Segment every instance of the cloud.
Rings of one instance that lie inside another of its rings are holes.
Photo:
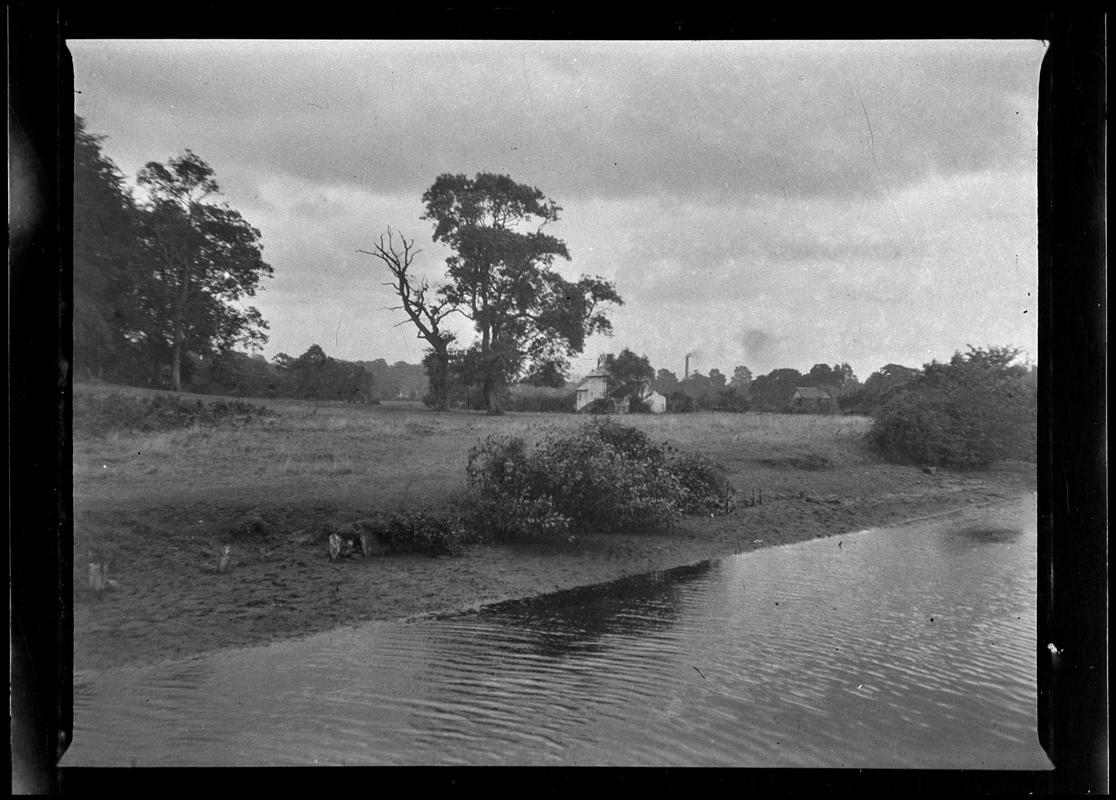
[[[213,166],[230,203],[264,233],[265,257],[276,271],[255,302],[272,325],[268,352],[301,353],[314,341],[340,357],[420,360],[423,347],[401,320],[374,260],[358,254],[391,225],[424,249],[416,266],[437,279],[446,255],[421,217],[421,193],[441,173],[503,172],[540,188],[565,208],[552,232],[567,241],[573,260],[558,267],[564,274],[594,273],[615,281],[627,304],[613,313],[615,339],[593,338],[585,356],[628,346],[679,372],[686,352],[700,351],[702,372],[747,364],[757,375],[785,365],[802,370],[817,362],[849,361],[864,376],[888,361],[915,365],[972,343],[1009,342],[1030,348],[1036,340],[1035,182],[1038,68],[1043,45],[1032,42],[767,43],[751,42],[86,42],[73,42],[77,108],[127,175],[189,147]]]
[[[361,185],[379,192],[420,192],[441,172],[505,171],[559,198],[617,198],[663,193],[673,196],[771,195],[852,197],[886,183],[892,192],[928,175],[1017,166],[1034,136],[1038,62],[1043,50],[1037,43],[881,43],[874,47],[813,43],[560,42],[502,43],[500,47],[450,42],[88,42],[71,42],[81,102],[106,120],[127,149],[160,138],[175,150],[185,145],[242,167],[317,181]],[[130,130],[141,119],[146,130]]]
[[[750,328],[740,333],[740,343],[743,347],[745,357],[753,360],[762,359],[767,355],[775,342],[776,337],[762,329]]]

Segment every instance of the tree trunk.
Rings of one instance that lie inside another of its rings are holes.
[[[181,349],[180,344],[176,341],[173,346],[172,350],[171,371],[171,387],[172,391],[181,392],[180,361],[181,363]]]
[[[437,411],[448,411],[449,357],[448,352],[439,350],[436,354],[436,361],[434,365],[433,373],[430,377],[431,388],[434,399],[434,406]]]
[[[173,340],[171,362],[171,390],[178,392],[182,391],[181,380],[181,365],[183,346],[185,341],[184,320],[189,293],[189,269],[183,267],[178,300],[174,315],[172,336]]]
[[[482,362],[484,366],[484,376],[482,385],[487,416],[493,416],[503,415],[503,411],[499,406],[495,379],[496,365],[492,355],[494,337],[490,327],[485,325],[482,330],[482,340],[481,344]]]
[[[496,391],[495,382],[491,374],[486,374],[483,384],[484,397],[486,408],[486,414],[489,416],[498,416],[504,413],[499,404],[498,392]]]

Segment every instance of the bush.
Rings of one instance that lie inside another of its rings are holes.
[[[123,430],[150,432],[187,428],[197,425],[242,425],[260,418],[275,416],[276,412],[269,408],[240,401],[227,401],[205,402],[175,395],[161,394],[145,397],[116,393],[104,395],[76,394],[73,399],[73,424],[75,429],[94,435]]]
[[[571,434],[551,434],[531,450],[521,437],[491,436],[470,452],[467,468],[468,488],[466,514],[471,527],[502,538],[552,536],[593,529],[657,529],[671,524],[683,513],[703,513],[730,508],[732,491],[714,463],[699,457],[671,458],[672,449],[655,446],[643,432],[608,420],[590,422]]]
[[[673,462],[672,468],[680,483],[683,493],[679,503],[681,513],[689,515],[727,513],[734,507],[734,492],[721,466],[704,455],[682,455]]]
[[[393,513],[385,519],[367,526],[382,546],[392,553],[423,553],[431,555],[457,555],[468,545],[478,540],[456,521],[447,517],[419,511]]]
[[[887,459],[903,463],[960,468],[986,468],[996,461],[1008,458],[1034,460],[1037,429],[1037,407],[1032,375],[1025,366],[1011,363],[1019,352],[1011,348],[970,348],[967,354],[957,353],[948,364],[934,362],[925,366],[923,373],[889,397],[875,413],[875,421],[867,441]]]

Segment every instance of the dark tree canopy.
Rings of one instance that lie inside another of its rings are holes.
[[[894,460],[919,464],[982,469],[1001,459],[1034,460],[1037,435],[1037,393],[1032,370],[1025,364],[1018,362],[1019,350],[1011,347],[970,347],[966,353],[957,352],[948,363],[930,362],[916,376],[896,388],[873,414],[876,418],[869,440],[882,454]]]
[[[148,191],[150,199],[143,211],[143,240],[152,261],[149,279],[137,284],[133,302],[140,312],[131,336],[156,356],[161,354],[169,361],[171,388],[180,389],[182,356],[187,351],[203,355],[228,351],[237,344],[254,348],[266,341],[266,324],[255,307],[242,308],[233,303],[254,295],[262,280],[274,272],[263,259],[259,231],[247,223],[239,212],[225,205],[206,201],[220,191],[212,168],[188,149],[165,164],[150,161],[139,174],[138,183]]]
[[[141,260],[135,246],[139,238],[139,219],[135,203],[117,167],[101,150],[102,137],[88,133],[83,119],[75,116],[73,211],[73,355],[75,366],[82,374],[121,378],[133,371],[128,341],[125,332],[131,311],[128,301],[129,286],[135,280]]]
[[[603,306],[623,303],[612,284],[599,277],[582,276],[571,282],[553,270],[555,258],[570,259],[565,242],[543,231],[546,226],[558,220],[561,208],[538,189],[515,181],[505,175],[478,173],[475,177],[441,174],[422,197],[426,211],[423,218],[434,222],[434,240],[446,244],[454,254],[447,259],[447,283],[439,292],[447,303],[471,320],[479,338],[474,359],[489,413],[500,413],[498,390],[517,376],[543,363],[566,365],[570,356],[582,352],[588,335],[612,332]]]
[[[654,388],[665,396],[669,396],[678,390],[680,383],[676,374],[669,370],[661,367],[656,374]]]
[[[751,399],[754,407],[760,410],[771,411],[785,411],[789,408],[796,388],[802,385],[802,374],[795,369],[787,368],[781,368],[754,379],[751,384]]]
[[[920,370],[892,363],[890,363],[870,375],[864,385],[864,389],[872,395],[879,396],[890,390],[908,383],[920,375]]]
[[[655,376],[655,370],[645,355],[638,355],[629,349],[625,347],[618,355],[607,357],[605,366],[608,371],[610,388],[615,388],[638,382],[651,382]]]

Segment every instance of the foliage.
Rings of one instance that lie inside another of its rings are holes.
[[[524,383],[534,386],[560,389],[566,386],[568,378],[568,365],[560,360],[546,360],[533,365],[524,378]]]
[[[638,355],[625,347],[618,356],[607,354],[599,365],[604,368],[607,376],[606,385],[608,395],[613,403],[627,402],[627,410],[631,413],[651,413],[650,405],[639,398],[645,386],[649,386],[655,376],[655,371],[647,357]],[[583,409],[593,413],[600,413],[595,410]]]
[[[205,358],[188,352],[183,371],[187,388],[194,393],[254,397],[310,399],[365,403],[376,403],[374,377],[364,364],[331,358],[317,345],[312,345],[304,354],[296,359],[280,352],[270,364],[261,356],[229,351]]]
[[[183,372],[188,375],[187,386],[190,392],[204,394],[214,394],[247,397],[275,397],[286,396],[281,389],[282,377],[273,366],[268,364],[262,355],[252,356],[231,350],[206,359],[192,353],[187,354],[187,368]]]
[[[150,161],[138,175],[137,183],[148,191],[150,201],[142,208],[142,242],[152,266],[146,280],[137,284],[130,300],[139,311],[129,335],[156,361],[168,362],[170,386],[177,391],[182,387],[181,365],[186,351],[207,355],[227,351],[239,344],[253,349],[266,342],[266,323],[254,306],[242,307],[239,302],[254,295],[262,280],[274,272],[263,259],[260,232],[226,203],[207,202],[221,191],[212,168],[188,149],[182,155],[171,158],[166,165]]]
[[[696,404],[693,398],[681,389],[678,389],[667,396],[667,413],[689,413],[697,410]]]
[[[856,383],[856,378],[850,365],[846,363],[830,366],[824,363],[814,365],[808,373],[800,378],[798,385],[831,389],[835,394],[848,385]]]
[[[677,477],[682,490],[679,506],[681,513],[688,515],[728,513],[734,506],[734,492],[721,466],[702,454],[690,454],[677,457],[672,464],[672,470]]]
[[[362,365],[337,360],[326,355],[320,346],[315,344],[284,368],[293,386],[292,396],[307,399],[322,399],[366,402],[372,399],[373,376]]]
[[[753,378],[751,371],[747,366],[739,365],[734,368],[733,377],[728,385],[746,400],[748,395]]]
[[[572,413],[575,409],[575,393],[569,389],[551,388],[526,384],[520,384],[510,388],[505,403],[506,409],[510,411],[525,412]]]
[[[669,398],[673,393],[679,389],[679,382],[677,376],[669,370],[665,369],[659,369],[656,374],[655,380],[653,384],[654,389]]]
[[[87,132],[83,118],[74,116],[73,241],[73,304],[72,313],[73,359],[75,367],[82,375],[113,379],[134,379],[143,372],[125,335],[123,321],[133,313],[127,301],[129,288],[141,266],[135,244],[139,237],[139,219],[136,205],[115,163],[101,152],[103,138]]]
[[[478,538],[461,525],[457,519],[422,511],[409,511],[390,514],[386,519],[368,525],[370,531],[382,546],[392,553],[422,553],[434,556],[441,555],[459,555],[467,545],[477,542]]]
[[[610,332],[611,325],[600,306],[623,303],[612,284],[598,277],[585,276],[569,282],[552,269],[555,258],[569,259],[565,242],[543,231],[546,225],[559,220],[560,207],[536,188],[517,183],[507,176],[479,172],[474,178],[444,173],[422,196],[426,211],[423,218],[435,222],[434,239],[454,251],[447,261],[447,284],[438,290],[440,300],[472,321],[478,336],[476,362],[487,411],[500,414],[500,389],[522,372],[546,363],[565,364],[570,356],[581,352],[589,334]]]
[[[370,361],[353,362],[365,368],[373,376],[373,398],[385,400],[403,399],[408,400],[420,400],[429,388],[428,374],[423,364],[416,365],[400,361],[390,364],[381,358]]]
[[[678,413],[703,410],[715,410],[741,412],[748,409],[750,404],[747,398],[747,388],[729,384],[725,376],[714,368],[707,377],[696,370],[678,384],[678,390],[668,396],[667,411]]]
[[[751,384],[750,391],[752,407],[758,410],[776,412],[787,412],[791,407],[792,399],[796,388],[801,385],[802,375],[795,369],[784,368],[775,370],[768,374],[754,378]]]
[[[610,390],[629,384],[641,382],[649,383],[655,378],[655,371],[647,357],[638,355],[625,347],[617,356],[607,355],[604,365],[608,375],[608,386]]]
[[[872,374],[863,385],[841,395],[838,399],[841,410],[847,413],[870,414],[884,404],[889,398],[898,393],[908,384],[920,375],[920,370],[892,363],[889,363]]]
[[[932,362],[924,366],[922,373],[906,383],[876,410],[874,426],[868,437],[869,443],[887,459],[899,462],[961,468],[986,468],[996,461],[1008,458],[1033,459],[1037,430],[1037,398],[1031,375],[1026,365],[1015,363],[1020,350],[1008,347],[970,348],[967,353],[956,353],[949,363]]]
[[[195,426],[240,425],[277,415],[272,409],[239,401],[204,402],[200,400],[190,400],[179,395],[157,394],[146,397],[117,393],[100,395],[75,394],[73,405],[73,427],[88,435],[101,435],[116,431],[152,432],[188,428]]]
[[[522,437],[493,435],[470,451],[467,468],[468,490],[466,513],[471,526],[500,537],[533,537],[561,535],[584,530],[651,530],[668,525],[684,513],[703,513],[714,505],[719,510],[728,510],[732,490],[710,462],[692,457],[675,457],[673,448],[656,446],[643,431],[606,420],[594,420],[569,433],[552,433],[531,449]]]

